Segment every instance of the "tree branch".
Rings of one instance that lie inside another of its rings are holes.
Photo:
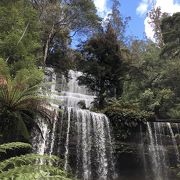
[[[17,43],[17,45],[20,43],[24,36],[26,32],[29,25],[29,21],[28,24],[26,26],[22,35]]]

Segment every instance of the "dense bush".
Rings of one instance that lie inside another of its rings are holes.
[[[131,107],[125,106],[123,108],[123,105],[112,104],[105,109],[104,112],[109,118],[113,128],[113,132],[115,133],[116,138],[120,138],[125,139],[129,137],[134,131],[138,129],[139,130],[140,125],[142,125],[146,123],[146,121],[153,118],[153,114],[146,111],[142,111],[136,107],[131,105]]]

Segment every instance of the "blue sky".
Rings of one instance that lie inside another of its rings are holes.
[[[133,36],[137,37],[138,39],[142,39],[146,36],[150,39],[154,41],[152,27],[149,25],[147,16],[146,15],[152,8],[153,3],[155,7],[161,7],[161,11],[164,12],[168,12],[166,13],[172,14],[176,12],[180,12],[180,0],[119,0],[121,4],[121,9],[120,7],[121,14],[125,17],[130,16],[131,20],[129,21],[129,25],[127,29],[126,35]],[[108,13],[112,12],[111,11],[112,0],[93,0],[97,9],[98,13],[101,17],[106,18]],[[79,45],[80,40],[76,37],[74,37],[72,45],[75,48],[78,43]]]
[[[129,26],[127,30],[127,35],[132,35],[136,36],[141,39],[144,37],[144,17],[140,17],[136,12],[136,8],[138,7],[139,3],[139,1],[137,0],[121,0],[121,12],[124,17],[129,16],[131,17],[131,20],[129,22]]]
[[[127,30],[127,35],[132,35],[136,36],[140,39],[142,39],[145,35],[149,38],[153,40],[153,32],[151,27],[148,23],[148,19],[146,15],[150,9],[151,10],[153,4],[157,7],[161,7],[162,12],[166,12],[170,14],[174,13],[175,12],[180,12],[180,0],[120,0],[121,6],[121,13],[124,17],[129,16],[131,16],[131,20],[129,23],[129,27]],[[97,8],[98,12],[98,14],[102,16],[102,17],[106,17],[107,13],[111,12],[111,0],[94,0],[94,2]]]

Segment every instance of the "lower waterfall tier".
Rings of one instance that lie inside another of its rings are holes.
[[[38,143],[38,149],[40,154],[46,153],[51,154],[55,154],[64,158],[64,166],[65,170],[72,171],[79,178],[85,180],[99,179],[106,180],[112,180],[114,175],[114,171],[113,156],[111,140],[109,124],[108,118],[103,114],[92,112],[88,110],[78,109],[79,108],[65,107],[61,117],[56,121],[54,121],[53,129],[51,133],[48,129],[47,125],[40,123],[42,126],[43,134],[45,138],[36,140]]]

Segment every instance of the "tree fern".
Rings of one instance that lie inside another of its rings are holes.
[[[37,128],[40,132],[38,125],[35,120],[35,116],[39,115],[44,117],[44,120],[50,120],[52,117],[52,113],[45,98],[40,95],[39,91],[41,86],[41,82],[43,78],[42,72],[37,69],[22,69],[15,74],[17,75],[13,78],[10,76],[7,65],[1,58],[0,63],[4,68],[0,68],[0,76],[4,78],[6,83],[0,84],[0,129],[5,140],[28,140],[30,136],[29,135],[29,131],[28,127],[33,127]]]
[[[45,178],[43,179],[55,179],[70,180],[68,174],[61,169],[61,163],[62,163],[58,157],[54,156],[42,155],[32,154],[28,154],[22,156],[10,158],[0,163],[0,179],[16,179],[18,180],[23,179],[23,180],[27,179],[28,180]]]
[[[32,154],[28,154],[24,155],[12,157],[11,157],[1,162],[0,163],[0,179],[3,180],[34,180],[46,180],[44,179],[50,180],[48,179],[57,180],[71,180],[70,175],[63,171],[63,163],[61,159],[55,156],[44,155]],[[31,145],[25,143],[15,142],[16,143],[11,143],[0,145],[0,148],[1,152],[5,152],[8,153],[8,150],[22,149],[23,148],[31,149]]]

